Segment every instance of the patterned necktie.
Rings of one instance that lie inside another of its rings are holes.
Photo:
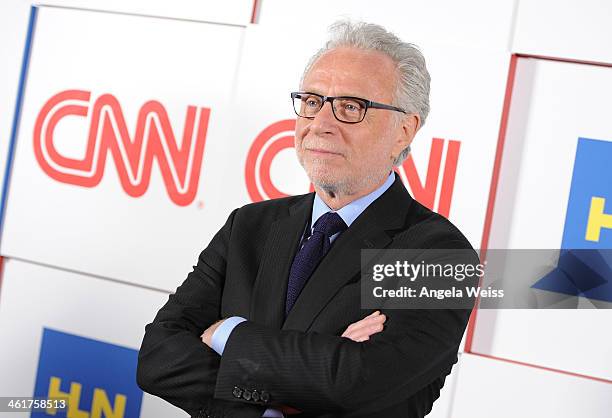
[[[305,284],[321,260],[329,250],[331,246],[330,239],[333,235],[346,229],[347,225],[337,213],[332,212],[328,212],[323,215],[315,222],[312,235],[305,240],[302,247],[297,253],[293,261],[290,271],[286,299],[285,316],[289,313]]]

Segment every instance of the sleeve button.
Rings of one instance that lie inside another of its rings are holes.
[[[248,389],[246,389],[243,391],[242,398],[248,401],[249,400],[251,400],[252,394]]]
[[[258,391],[257,390],[253,390],[252,392],[252,396],[251,397],[254,402],[258,402],[260,399],[260,395]]]

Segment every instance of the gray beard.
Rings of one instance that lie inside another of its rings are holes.
[[[319,188],[332,197],[335,198],[339,192],[339,188],[338,185],[333,184],[317,184],[318,189]]]
[[[366,187],[376,179],[375,175],[372,175],[371,178],[367,178],[360,182],[356,184],[350,181],[329,183],[323,182],[313,182],[314,185],[329,195],[334,198],[339,195],[345,196],[349,196],[358,193],[361,187]]]
[[[343,181],[332,182],[320,181],[317,182],[312,179],[301,158],[298,155],[298,160],[306,172],[312,184],[329,195],[334,198],[339,195],[349,196],[358,192],[363,187],[368,187],[378,181],[381,177],[385,175],[380,172],[374,172],[370,171],[365,178],[358,182],[351,181],[350,179]],[[393,164],[390,163],[388,167],[382,173],[386,172],[387,173],[393,169]]]

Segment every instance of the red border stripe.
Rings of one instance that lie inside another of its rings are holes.
[[[494,205],[504,145],[507,127],[512,94],[518,57],[513,54],[510,59],[506,88],[498,138],[493,170],[485,219],[480,249],[480,253],[481,263],[486,257],[486,250],[488,246],[488,240],[492,221]],[[472,354],[472,348],[473,338],[478,309],[477,304],[468,322],[465,346],[464,351]],[[478,297],[476,304],[480,301]]]
[[[606,67],[612,67],[612,63],[601,62],[595,61],[582,60],[570,59],[554,57],[539,55],[533,55],[523,54],[517,53],[516,56],[520,58],[530,58],[551,61],[588,65]]]
[[[258,10],[260,3],[259,5],[259,0],[253,0],[253,4],[251,18],[250,23],[252,24],[259,23],[257,22],[259,15],[259,10]]]
[[[612,380],[576,373],[559,369],[552,368],[519,361],[480,353],[469,353],[469,355],[479,356],[490,359],[504,362],[533,368],[562,374],[585,379],[598,381],[604,383],[612,383]]]

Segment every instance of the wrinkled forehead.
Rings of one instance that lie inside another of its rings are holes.
[[[302,85],[302,89],[326,95],[345,95],[363,97],[373,100],[388,100],[392,98],[395,89],[397,77],[397,69],[393,60],[387,55],[378,51],[366,50],[348,47],[342,47],[326,51],[310,67],[304,77]]]

